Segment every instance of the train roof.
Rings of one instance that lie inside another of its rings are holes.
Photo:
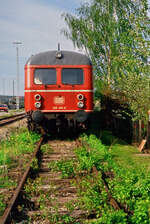
[[[91,65],[91,61],[90,60],[87,56],[76,52],[66,51],[60,51],[59,54],[60,52],[62,56],[63,57],[59,58],[56,56],[58,52],[59,51],[46,51],[48,52],[44,52],[31,56],[28,60],[26,64],[27,65]]]

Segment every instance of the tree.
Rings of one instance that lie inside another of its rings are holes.
[[[68,26],[69,30],[64,30],[65,36],[73,41],[74,45],[85,50],[90,57],[94,66],[95,79],[97,84],[97,86],[104,95],[108,95],[112,97],[119,97],[126,100],[131,108],[137,116],[137,110],[139,103],[139,99],[135,100],[135,93],[131,94],[135,80],[137,85],[143,83],[142,87],[145,90],[137,95],[138,98],[142,98],[142,101],[148,102],[150,96],[144,98],[143,93],[147,90],[149,95],[148,87],[144,83],[149,83],[149,66],[147,62],[147,59],[149,55],[149,43],[148,39],[149,33],[149,20],[147,16],[148,5],[146,0],[139,1],[127,0],[94,0],[89,4],[87,3],[81,6],[77,11],[77,15],[64,14],[64,18]],[[138,115],[142,117],[146,110],[146,106],[144,110],[143,104],[140,104],[142,112]]]
[[[150,32],[150,23],[149,19],[147,15],[148,6],[147,1],[143,0],[139,8],[139,12],[138,16],[133,14],[131,14],[129,18],[133,28],[128,30],[128,38],[126,38],[126,34],[124,33],[121,34],[121,42],[120,49],[121,57],[115,57],[116,63],[117,65],[115,66],[116,72],[117,81],[115,84],[115,90],[118,95],[120,91],[122,96],[126,99],[129,104],[131,109],[134,113],[134,119],[142,119],[147,122],[148,117],[147,112],[150,107],[149,102],[150,104],[150,66],[149,62],[150,54],[150,42],[149,38]]]
[[[113,76],[113,60],[114,56],[118,53],[118,48],[119,46],[115,43],[118,43],[120,39],[120,32],[126,32],[130,25],[127,20],[126,16],[129,17],[129,15],[133,9],[132,1],[128,0],[94,0],[91,5],[87,4],[83,5],[77,11],[78,16],[76,17],[69,14],[64,15],[65,20],[69,28],[69,31],[64,31],[65,35],[73,41],[74,45],[80,48],[85,49],[91,58],[96,70],[96,75],[100,76],[104,79],[109,85]]]

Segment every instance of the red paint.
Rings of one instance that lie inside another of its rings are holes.
[[[92,67],[91,65],[81,65],[77,66],[73,65],[74,66],[68,65],[55,65],[57,66],[51,65],[47,66],[43,65],[26,65],[25,68],[25,108],[26,112],[33,110],[37,110],[34,105],[36,101],[35,98],[36,93],[41,95],[41,106],[40,110],[44,112],[46,111],[50,111],[50,113],[64,112],[68,111],[67,113],[71,112],[72,111],[74,112],[78,110],[77,104],[79,101],[76,96],[80,93],[84,95],[84,99],[82,100],[85,104],[85,107],[82,109],[89,112],[93,110],[93,100]],[[61,72],[62,68],[82,68],[84,72],[84,83],[81,85],[66,85],[62,84],[61,79]],[[48,85],[44,86],[43,84],[34,84],[34,70],[37,68],[56,68],[57,74],[57,81],[56,85]]]

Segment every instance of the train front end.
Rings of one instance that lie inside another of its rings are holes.
[[[68,127],[76,127],[80,126],[85,127],[88,119],[89,114],[93,111],[93,99],[92,66],[90,61],[88,57],[84,55],[78,53],[66,51],[49,51],[47,52],[41,53],[33,56],[28,60],[25,66],[25,109],[27,114],[28,126],[29,130],[34,130],[37,128],[41,127],[45,130],[54,129],[60,129]]]

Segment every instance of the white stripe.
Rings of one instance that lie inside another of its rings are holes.
[[[93,92],[93,90],[24,90],[24,92]]]
[[[77,112],[79,110],[65,110],[61,109],[63,110],[41,110],[39,111],[46,112]],[[93,110],[83,110],[86,112],[93,112]]]

